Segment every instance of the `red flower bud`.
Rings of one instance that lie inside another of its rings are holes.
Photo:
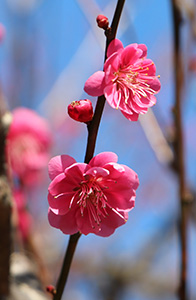
[[[87,99],[83,99],[85,100],[74,101],[70,104],[68,106],[68,113],[71,118],[77,121],[87,123],[91,121],[93,116],[93,109],[91,101]]]
[[[108,18],[106,16],[102,15],[98,15],[96,19],[98,26],[99,27],[105,30],[108,28],[109,24]]]
[[[53,295],[57,294],[56,293],[56,290],[54,286],[50,285],[49,285],[46,287],[46,291],[52,294]]]

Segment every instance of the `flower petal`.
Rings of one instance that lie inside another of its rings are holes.
[[[52,181],[58,174],[63,173],[66,168],[75,163],[76,163],[75,159],[68,155],[63,155],[54,157],[49,161],[48,166],[49,176]]]
[[[115,84],[109,84],[111,85],[107,85],[104,90],[104,94],[107,101],[111,107],[116,109],[118,106],[119,100],[122,96],[122,92],[121,89],[117,90],[117,85]]]
[[[103,95],[104,80],[105,74],[103,71],[98,71],[91,75],[85,83],[84,87],[84,91],[88,94],[92,96],[99,96]]]
[[[78,229],[76,223],[75,215],[75,211],[74,210],[70,210],[70,212],[65,215],[57,215],[53,213],[51,209],[49,209],[48,214],[48,219],[51,226],[60,229],[63,233],[67,234],[71,234],[70,235],[78,232]]]
[[[65,170],[66,180],[71,182],[75,182],[76,185],[79,185],[80,183],[84,178],[83,179],[83,175],[89,168],[89,166],[85,163],[76,163],[72,165]]]
[[[128,219],[128,213],[125,211],[120,211],[116,210],[108,209],[108,215],[101,224],[100,230],[96,233],[96,235],[104,237],[107,237],[114,233],[115,229],[119,227],[126,223],[126,222]]]
[[[64,194],[55,198],[49,192],[48,197],[48,201],[50,208],[55,214],[62,215],[66,214],[69,211],[70,207],[71,200],[74,195],[74,193],[73,191],[66,194]]]
[[[111,41],[108,47],[107,52],[107,57],[110,57],[114,52],[118,52],[122,50],[124,48],[122,42],[120,40],[116,39],[115,39]]]
[[[142,51],[142,50],[137,47],[137,44],[132,44],[124,48],[124,50],[120,53],[121,57],[121,68],[124,69],[132,64],[133,64],[139,59],[143,52]]]
[[[108,176],[109,175],[109,171],[105,169],[102,167],[93,167],[91,168],[87,171],[85,175],[89,175],[92,176],[92,177],[97,179],[101,177],[101,178],[104,177]]]
[[[121,110],[122,113],[128,120],[133,121],[137,121],[139,116],[139,114],[133,111],[131,114],[128,112],[123,111]]]
[[[92,158],[89,163],[89,166],[94,167],[104,167],[104,165],[110,162],[114,162],[114,163],[118,161],[118,157],[115,153],[111,152],[103,152],[99,154]]]
[[[143,52],[141,56],[139,57],[141,58],[145,58],[147,55],[147,48],[145,44],[138,44],[138,48],[142,50]]]

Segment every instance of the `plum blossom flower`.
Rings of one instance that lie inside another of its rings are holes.
[[[49,159],[49,151],[51,144],[51,132],[48,124],[46,120],[42,118],[34,111],[26,108],[21,107],[13,110],[13,120],[9,129],[7,137],[7,158],[13,172],[13,175],[17,177],[23,184],[31,185],[37,183],[42,177],[42,170],[47,166]]]
[[[131,121],[137,121],[139,114],[143,114],[147,113],[148,108],[152,106],[156,103],[156,99],[154,95],[160,91],[160,82],[155,74],[156,74],[156,67],[152,60],[147,59],[147,47],[143,44],[132,44],[124,48],[120,40],[115,39],[108,45],[107,55],[107,59],[104,65],[104,71],[99,71],[93,74],[85,83],[84,89],[90,96],[100,96],[104,94],[107,101],[113,108],[120,109],[124,116]]]
[[[73,234],[79,231],[86,235],[90,233],[105,237],[110,235],[114,232],[116,228],[126,223],[128,217],[128,213],[134,206],[136,193],[135,192],[139,184],[138,176],[131,168],[117,163],[117,154],[110,152],[103,152],[92,158],[89,164],[83,163],[77,163],[74,158],[67,155],[55,156],[49,163],[49,175],[52,181],[49,186],[48,191],[49,212],[48,215],[50,225],[61,230],[64,234]]]

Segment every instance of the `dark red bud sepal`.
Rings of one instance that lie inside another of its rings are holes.
[[[85,123],[89,123],[92,120],[93,116],[93,107],[91,101],[87,99],[83,99],[85,100],[74,101],[70,104],[68,106],[68,113],[71,118],[77,121]]]
[[[108,28],[109,24],[108,18],[106,16],[102,15],[98,15],[96,19],[98,26],[99,27],[105,30]]]

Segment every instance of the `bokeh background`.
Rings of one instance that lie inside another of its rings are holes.
[[[139,174],[140,186],[137,192],[136,207],[130,212],[128,222],[108,238],[101,238],[91,234],[80,238],[65,293],[67,299],[82,300],[86,299],[121,300],[133,299],[138,300],[175,300],[179,280],[180,254],[178,231],[179,206],[177,177],[170,165],[173,155],[168,144],[173,131],[173,119],[172,108],[174,104],[173,27],[171,1],[143,0],[133,1],[127,0],[122,15],[117,34],[125,46],[131,43],[145,43],[148,48],[148,57],[155,62],[162,86],[161,90],[157,97],[157,103],[149,114],[140,117],[138,122],[129,122],[120,112],[114,110],[106,104],[98,136],[95,154],[104,151],[112,151],[118,154],[119,163],[128,165]],[[71,1],[37,0],[2,0],[0,4],[0,22],[6,27],[6,34],[0,46],[0,81],[8,107],[11,111],[18,106],[24,106],[35,110],[42,116],[48,120],[53,134],[53,146],[50,155],[69,154],[82,163],[84,159],[87,135],[86,126],[71,120],[67,114],[67,106],[70,102],[89,97],[95,106],[96,100],[86,95],[83,90],[84,83],[91,74],[103,67],[105,40],[104,32],[97,27],[95,19],[98,14],[105,14],[111,22],[117,1],[111,0],[75,0]],[[182,35],[182,52],[184,67],[183,112],[186,171],[186,181],[190,189],[195,193],[196,167],[196,113],[196,83],[196,71],[189,65],[196,55],[195,38],[192,23],[187,12],[187,6],[192,5],[193,14],[196,5],[196,1],[184,1]],[[33,237],[43,259],[51,274],[51,283],[55,284],[58,277],[68,238],[59,231],[49,226],[47,218],[47,187],[50,181],[45,169],[45,180],[35,189],[29,189],[29,209],[34,219],[33,230]],[[188,284],[191,300],[196,299],[196,288],[195,284],[196,272],[196,246],[195,209],[193,204],[190,216],[188,238]]]

